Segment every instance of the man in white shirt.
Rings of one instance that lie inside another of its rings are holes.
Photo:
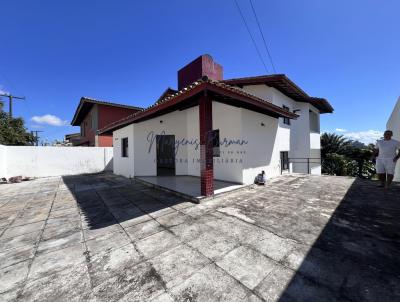
[[[389,188],[393,180],[396,163],[400,156],[400,152],[397,151],[400,149],[400,142],[392,139],[393,133],[391,130],[386,130],[384,133],[384,140],[378,140],[376,144],[376,150],[378,154],[376,161],[376,169],[380,182],[380,187],[385,187],[385,189]]]

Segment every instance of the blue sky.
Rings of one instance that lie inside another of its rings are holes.
[[[153,103],[167,86],[176,87],[176,71],[200,54],[209,53],[224,67],[225,78],[266,74],[233,0],[172,1],[11,1],[1,0],[0,89],[18,95],[26,96],[26,101],[14,101],[14,114],[25,117],[29,130],[43,130],[43,138],[51,140],[79,130],[67,125],[71,119],[81,96],[85,96],[145,107]],[[274,1],[252,0],[257,12],[278,73],[285,73],[310,95],[327,98],[335,108],[335,114],[322,116],[320,129],[342,133],[365,140],[371,140],[383,130],[400,91],[400,32],[398,24],[399,0],[373,1],[369,0],[337,1]],[[246,18],[271,73],[271,68],[248,0],[237,0]]]

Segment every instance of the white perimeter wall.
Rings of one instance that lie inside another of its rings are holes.
[[[7,151],[6,146],[0,145],[0,178],[5,177],[7,177],[7,172],[6,157],[6,153]]]
[[[393,138],[397,140],[400,140],[400,97],[399,97],[391,115],[387,123],[387,127],[386,128],[393,131]],[[400,181],[400,159],[397,163],[396,168],[394,181]]]
[[[96,147],[61,147],[7,146],[0,146],[0,164],[3,163],[0,168],[0,177],[9,177],[21,175],[31,177],[40,177],[66,175],[70,175],[86,173],[95,173],[107,170],[112,170],[112,166],[113,152],[112,148]],[[5,148],[6,157],[3,152]],[[3,162],[2,159],[2,152],[3,154]]]

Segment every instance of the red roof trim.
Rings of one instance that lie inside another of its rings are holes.
[[[142,111],[133,114],[125,118],[110,124],[98,131],[99,134],[116,130],[130,124],[144,119],[156,113],[167,109],[203,91],[209,91],[229,97],[260,108],[261,109],[266,110],[278,116],[290,118],[294,119],[298,117],[297,115],[266,101],[235,87],[224,84],[220,82],[207,79],[203,79],[195,82],[171,96],[167,96],[164,100]]]

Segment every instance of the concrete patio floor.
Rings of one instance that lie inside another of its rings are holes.
[[[197,205],[169,193],[153,189],[134,181],[110,174],[98,174],[41,179],[17,184],[0,186],[0,301],[257,301],[400,301],[400,186],[396,186],[386,194],[372,182],[340,177],[289,175],[276,178],[265,187],[249,189],[213,199]]]

